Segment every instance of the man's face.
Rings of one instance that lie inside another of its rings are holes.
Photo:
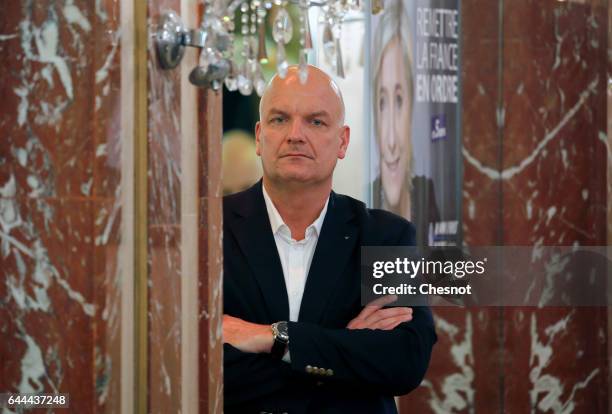
[[[264,174],[270,181],[289,183],[302,183],[307,184],[320,183],[331,179],[337,160],[344,158],[349,140],[349,128],[343,125],[341,101],[332,88],[329,79],[321,72],[310,68],[307,84],[303,85],[299,82],[297,71],[291,71],[285,79],[276,78],[264,97],[262,103],[261,118],[256,127],[256,152],[262,159]]]

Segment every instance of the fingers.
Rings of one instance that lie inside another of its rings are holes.
[[[355,319],[366,319],[375,312],[387,305],[396,301],[397,299],[397,295],[388,295],[376,299],[368,304],[364,308],[360,313]]]
[[[412,317],[412,308],[406,307],[398,307],[396,308],[380,309],[374,313],[364,320],[365,324],[371,325],[375,324],[381,320],[391,318],[397,317],[408,316]]]
[[[366,319],[354,318],[347,326],[348,329],[392,329],[400,323],[412,320],[412,308],[404,307],[398,308],[380,309],[371,315]]]
[[[387,318],[381,319],[374,323],[369,324],[368,329],[376,329],[389,330],[393,329],[400,324],[412,320],[412,311],[410,313]]]

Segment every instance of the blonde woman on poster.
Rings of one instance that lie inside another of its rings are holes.
[[[375,139],[378,150],[379,175],[373,183],[373,203],[375,208],[381,208],[397,214],[413,222],[417,230],[417,244],[428,244],[428,232],[429,224],[438,221],[438,212],[431,178],[413,174],[414,157],[420,155],[413,152],[412,114],[414,98],[412,45],[410,31],[410,23],[406,11],[404,1],[387,2],[375,28],[372,47],[373,61],[373,91],[372,96]]]

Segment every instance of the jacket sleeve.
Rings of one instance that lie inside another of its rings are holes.
[[[363,386],[370,390],[390,395],[403,395],[416,388],[421,382],[428,368],[433,346],[437,340],[432,314],[429,308],[425,306],[413,307],[413,319],[390,330],[356,329],[358,330],[324,328],[318,325],[301,322],[292,322],[288,323],[290,340],[289,347],[292,369],[302,372],[308,372],[307,366],[324,368],[327,374],[331,371],[334,375],[322,375],[314,373],[316,377],[324,378],[332,382],[336,381],[347,382],[354,386]],[[390,243],[401,246],[411,246],[415,244],[415,230],[413,225],[408,223],[398,237]]]
[[[358,330],[322,328],[318,325],[300,322],[289,322],[290,351],[292,368],[301,372],[308,372],[307,366],[322,368],[334,375],[322,377],[334,381],[348,382],[364,386],[372,390],[394,395],[400,395],[408,393],[420,384],[426,372],[430,360],[432,348],[437,339],[430,310],[425,307],[413,308],[413,319],[409,322],[401,324],[393,330],[382,330],[362,329]]]
[[[291,373],[291,369],[287,363],[274,358],[268,354],[245,353],[226,343],[224,347],[224,390],[225,404],[229,406],[243,403],[257,399],[281,389],[287,377]]]

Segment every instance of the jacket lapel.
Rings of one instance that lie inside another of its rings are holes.
[[[343,272],[354,250],[358,235],[357,226],[351,220],[353,213],[349,206],[332,191],[326,215],[317,244],[309,272],[300,308],[299,321],[303,322],[318,323],[321,318],[335,286]],[[359,278],[359,273],[353,276]]]
[[[240,247],[248,262],[258,283],[272,321],[288,320],[289,310],[287,292],[281,264],[264,201],[262,190],[262,181],[258,183],[249,189],[236,212],[240,217],[235,220],[230,220],[228,224],[236,238]]]

